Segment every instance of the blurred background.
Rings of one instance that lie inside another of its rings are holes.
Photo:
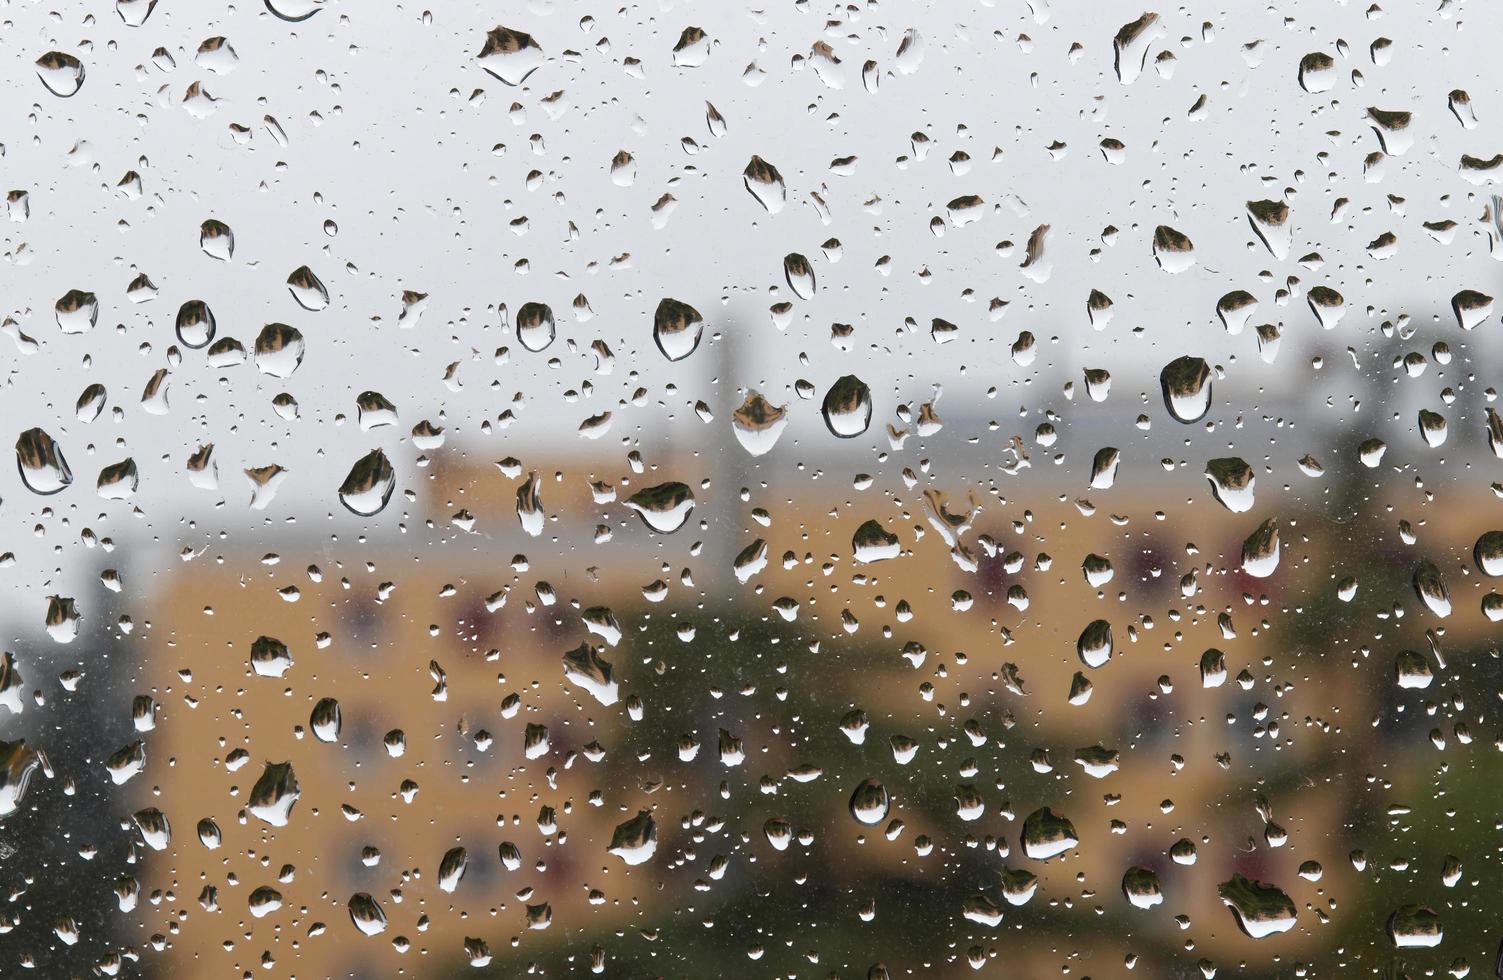
[[[192,5],[131,2],[16,7],[0,29],[9,102],[5,418],[55,438],[75,482],[44,497],[18,472],[0,480],[6,662],[0,676],[0,975],[190,977],[834,976],[1335,977],[1487,974],[1502,934],[1484,894],[1496,875],[1499,657],[1479,536],[1500,525],[1488,413],[1498,349],[1495,82],[1487,48],[1497,13],[1474,3],[1408,9],[1333,3],[1188,11],[1014,3],[570,6],[374,5],[304,0]],[[1292,928],[1254,940],[1222,900],[1235,875],[1277,886],[1295,910]],[[1185,355],[1209,365],[1207,414],[1184,425],[1167,407],[1160,371]],[[376,448],[391,465],[391,500],[375,515],[341,506],[346,473]],[[657,533],[623,502],[667,481],[689,488],[695,508],[675,533]],[[673,362],[654,339],[654,313],[668,296],[703,316],[698,349]],[[821,405],[847,374],[870,389],[870,427],[837,439]],[[284,827],[249,812],[267,764],[291,762],[299,796]],[[1044,806],[1071,820],[1076,846],[1045,861],[1024,852],[1022,824]],[[754,456],[733,420],[754,392],[787,412],[771,452]],[[1211,493],[1206,462],[1232,456],[1256,474],[1255,504],[1236,512]],[[565,677],[564,654],[594,646],[620,687],[609,705]],[[633,866],[611,851],[619,829],[645,810],[657,828],[652,857]],[[1276,570],[1249,575],[1243,544],[1268,520],[1280,533]],[[198,350],[176,326],[190,299],[213,309],[217,344]],[[524,303],[548,304],[556,337],[532,351],[516,330]],[[785,204],[773,213],[743,176],[754,156],[776,167]],[[1112,661],[1084,665],[1076,641],[1092,620],[1112,624]],[[893,559],[862,563],[853,539],[870,520],[897,539]],[[878,779],[889,810],[871,826],[852,818],[852,793]],[[1150,870],[1164,901],[1144,909],[1123,893],[1129,869]],[[260,339],[271,322],[302,335],[294,370]],[[350,919],[356,894],[380,904],[387,927],[367,936]],[[286,644],[286,669],[251,663],[259,637]],[[457,888],[440,888],[440,861],[458,846],[468,859]],[[1414,586],[1428,562],[1447,585],[1444,609]],[[1259,227],[1255,201],[1288,204],[1285,224]],[[1118,449],[1114,481],[1094,480],[1096,453]],[[1189,237],[1187,254],[1154,245],[1160,226]],[[1422,431],[1421,409],[1444,417],[1444,444]],[[96,478],[129,459],[128,489]]]

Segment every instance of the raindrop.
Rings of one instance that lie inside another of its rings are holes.
[[[529,301],[519,308],[516,315],[516,331],[519,343],[528,351],[536,353],[546,349],[555,341],[556,329],[553,312],[548,305]]]
[[[1031,860],[1045,861],[1065,853],[1079,844],[1079,839],[1074,827],[1069,819],[1048,807],[1043,807],[1034,811],[1024,820],[1021,833],[1021,842],[1024,853]]]
[[[1238,457],[1209,459],[1204,473],[1210,482],[1214,498],[1231,512],[1242,513],[1251,509],[1254,503],[1255,475],[1250,465]]]
[[[743,172],[744,183],[747,189],[769,214],[778,214],[786,204],[786,190],[782,176],[776,167],[754,154]]]
[[[672,533],[680,529],[688,519],[695,505],[694,495],[688,486],[679,482],[667,482],[639,490],[626,499],[625,505],[637,513],[647,527],[660,533]]]
[[[482,68],[508,86],[519,86],[545,62],[545,56],[542,49],[530,34],[498,26],[487,32],[483,47],[476,57]]]
[[[1286,893],[1272,885],[1250,880],[1235,873],[1232,878],[1218,886],[1218,892],[1224,904],[1232,910],[1236,923],[1243,933],[1255,940],[1288,931],[1295,925],[1297,913],[1295,905]]]
[[[1134,907],[1141,909],[1150,909],[1162,903],[1164,899],[1158,875],[1150,869],[1136,865],[1125,872],[1121,884],[1123,894]]]
[[[21,433],[17,440],[16,449],[17,462],[21,478],[25,486],[34,493],[41,495],[51,495],[64,489],[72,483],[71,471],[61,450],[49,434],[39,428],[32,428]]]
[[[812,299],[816,290],[815,275],[806,257],[798,253],[789,253],[783,260],[784,275],[791,290],[800,298],[806,300]]]
[[[50,93],[67,99],[77,93],[83,84],[85,76],[85,66],[74,56],[59,51],[50,51],[36,60],[39,78]]]
[[[215,317],[208,305],[201,300],[190,300],[181,305],[176,318],[176,335],[180,343],[190,349],[201,349],[213,341],[217,330]]]
[[[654,314],[653,333],[654,339],[660,351],[672,362],[686,358],[698,348],[703,332],[703,320],[700,314],[694,307],[671,298],[664,298],[659,303]]]
[[[370,894],[363,892],[352,894],[347,906],[352,924],[365,936],[374,936],[384,931],[387,926],[387,919],[381,906]]]
[[[732,430],[737,440],[744,450],[754,457],[764,455],[773,449],[788,423],[786,406],[775,406],[760,394],[752,390],[743,403],[731,415]]]
[[[379,448],[373,450],[355,462],[339,488],[338,493],[341,503],[352,513],[362,516],[372,516],[381,512],[389,501],[395,486],[395,473],[384,452]]]
[[[308,266],[304,265],[293,271],[286,281],[293,299],[304,309],[313,312],[321,311],[328,306],[330,299],[327,288]]]
[[[266,9],[281,20],[292,22],[306,21],[320,10],[326,0],[264,0]]]
[[[263,772],[252,788],[245,807],[250,814],[274,827],[285,827],[288,823],[291,812],[300,795],[298,782],[290,762],[271,763],[267,762],[264,766]]]
[[[657,826],[650,812],[642,809],[634,817],[615,826],[607,852],[620,858],[627,866],[636,866],[648,862],[655,853],[658,839]]]
[[[1261,523],[1245,540],[1242,547],[1241,568],[1247,574],[1257,578],[1265,578],[1274,574],[1278,567],[1280,559],[1280,542],[1277,518],[1269,518]]]
[[[1190,356],[1183,356],[1172,361],[1162,369],[1160,376],[1161,388],[1165,407],[1176,420],[1186,424],[1196,422],[1205,416],[1209,410],[1212,396],[1211,373],[1204,359]]]
[[[822,406],[822,413],[827,427],[832,434],[840,438],[855,438],[866,432],[871,422],[873,407],[870,390],[867,385],[854,375],[844,375],[833,384],[826,394]]]

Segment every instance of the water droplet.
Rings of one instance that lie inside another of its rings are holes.
[[[301,364],[307,346],[300,331],[283,323],[267,323],[257,336],[254,349],[254,361],[258,371],[273,377],[284,379],[290,377]]]
[[[337,742],[342,726],[342,713],[338,700],[326,696],[318,701],[310,714],[309,726],[315,736],[320,742],[329,743]]]
[[[901,545],[898,537],[886,531],[878,520],[873,519],[865,522],[856,530],[852,540],[853,557],[859,563],[866,564],[896,558],[901,554]]]
[[[823,416],[827,427],[832,434],[840,438],[855,438],[865,433],[870,425],[873,409],[870,390],[867,385],[854,375],[844,375],[834,383],[825,396],[822,407]]]
[[[760,157],[753,155],[743,173],[744,183],[747,189],[769,214],[778,214],[786,204],[786,190],[783,178],[777,168]]]
[[[1193,423],[1204,417],[1209,410],[1212,396],[1211,371],[1203,358],[1182,355],[1164,367],[1160,375],[1161,389],[1166,408],[1175,419],[1183,423]]]
[[[1093,489],[1105,490],[1110,488],[1115,484],[1116,475],[1121,459],[1121,452],[1116,447],[1103,447],[1096,452],[1093,457],[1089,479],[1089,486]]]
[[[481,66],[490,74],[509,86],[519,86],[546,61],[542,48],[530,34],[501,26],[488,30],[483,47],[476,57]]]
[[[381,512],[389,501],[395,486],[395,473],[382,449],[374,449],[355,462],[338,490],[339,500],[352,513],[362,516],[372,516]]]
[[[806,300],[812,299],[816,291],[816,284],[813,270],[806,257],[798,253],[790,253],[784,257],[783,263],[785,278],[791,290],[800,298]]]
[[[1398,908],[1390,915],[1385,930],[1396,949],[1432,948],[1439,945],[1443,938],[1442,924],[1437,913],[1426,905],[1408,904]]]
[[[1346,313],[1344,297],[1337,291],[1325,286],[1315,286],[1309,291],[1308,298],[1309,306],[1323,329],[1329,330],[1334,328]]]
[[[1021,842],[1025,855],[1032,860],[1045,861],[1065,853],[1079,844],[1079,839],[1071,820],[1048,807],[1042,807],[1032,812],[1024,821],[1021,833]]]
[[[1260,524],[1245,540],[1242,547],[1241,568],[1247,574],[1257,578],[1265,578],[1274,574],[1278,567],[1280,559],[1280,543],[1277,518],[1269,518]]]
[[[8,817],[18,810],[26,794],[32,774],[41,766],[40,754],[26,745],[25,738],[12,741],[0,739],[0,818]]]
[[[1110,660],[1113,654],[1113,638],[1111,625],[1107,620],[1097,619],[1088,624],[1077,639],[1077,653],[1082,663],[1091,668],[1100,668]]]
[[[134,28],[142,27],[156,6],[157,0],[116,0],[115,7],[118,15],[126,26]]]
[[[1167,225],[1159,225],[1155,230],[1152,242],[1152,252],[1160,268],[1172,274],[1177,274],[1191,268],[1195,263],[1194,247],[1189,237]]]
[[[176,318],[176,335],[180,343],[190,349],[201,349],[214,340],[217,330],[216,320],[209,306],[201,300],[190,300],[181,305]]]
[[[887,819],[890,805],[888,793],[883,783],[876,779],[868,778],[859,783],[853,792],[849,801],[849,809],[853,818],[859,823],[871,826],[878,824]]]
[[[1313,52],[1303,56],[1299,62],[1298,73],[1299,84],[1307,93],[1318,94],[1328,91],[1333,87],[1337,79],[1336,64],[1334,59],[1326,52]]]
[[[533,302],[528,302],[518,309],[516,317],[516,331],[519,343],[527,350],[536,353],[547,349],[555,339],[556,329],[553,313],[549,305]]]
[[[657,826],[650,812],[641,809],[636,816],[615,826],[607,852],[620,858],[627,866],[636,866],[648,862],[656,852],[658,838]]]
[[[21,432],[16,444],[16,453],[19,472],[24,485],[34,493],[41,495],[55,494],[72,484],[72,473],[60,448],[46,432],[38,427]]]
[[[1451,597],[1445,581],[1436,565],[1428,561],[1421,561],[1416,567],[1413,575],[1412,584],[1415,594],[1434,615],[1444,618],[1451,614]]]
[[[207,219],[200,226],[200,247],[205,254],[220,261],[228,262],[233,258],[235,243],[234,234],[228,225],[218,219]]]
[[[1141,909],[1150,909],[1162,903],[1164,899],[1158,875],[1150,869],[1139,866],[1128,868],[1124,874],[1121,885],[1124,896],[1135,907]]]
[[[65,98],[71,97],[79,91],[85,79],[85,67],[75,56],[65,53],[51,50],[36,60],[39,78],[50,93]]]
[[[171,841],[171,827],[167,817],[162,811],[154,807],[148,807],[134,813],[132,817],[133,822],[147,846],[156,851],[166,850]]]
[[[468,867],[468,857],[465,848],[456,846],[446,851],[440,862],[437,878],[437,883],[441,891],[452,894],[457,888],[463,878]]]
[[[1292,244],[1292,228],[1289,223],[1290,207],[1283,201],[1260,200],[1247,202],[1246,207],[1252,228],[1272,255],[1281,262],[1287,257]]]
[[[352,895],[347,904],[348,913],[354,926],[365,936],[374,936],[384,931],[387,927],[387,918],[380,904],[369,893],[359,892]]]
[[[700,342],[703,331],[703,319],[695,307],[671,298],[663,298],[657,306],[654,317],[653,330],[654,339],[660,351],[671,361],[681,360],[694,353]]]
[[[535,537],[541,534],[546,517],[541,498],[541,480],[535,472],[531,472],[517,490],[516,510],[520,526],[527,535]]]
[[[700,68],[708,59],[711,48],[711,38],[701,29],[693,26],[684,28],[672,51],[672,62],[675,67],[684,68]]]
[[[1218,892],[1224,904],[1232,910],[1236,923],[1243,933],[1253,939],[1261,939],[1292,929],[1296,922],[1297,912],[1295,905],[1286,893],[1273,885],[1249,880],[1239,874],[1234,874],[1231,879],[1218,885]]]
[[[607,706],[615,704],[619,696],[619,687],[615,679],[613,665],[600,656],[601,648],[583,642],[580,646],[565,653],[562,660],[565,679],[588,692],[601,704]]]
[[[1462,289],[1453,296],[1451,302],[1453,313],[1461,329],[1467,331],[1473,330],[1491,316],[1493,309],[1493,297],[1471,289]]]
[[[1237,456],[1207,460],[1205,474],[1211,485],[1213,496],[1231,513],[1244,513],[1253,507],[1256,478],[1251,466]]]
[[[55,318],[61,332],[65,334],[81,334],[90,331],[96,325],[99,311],[98,301],[94,293],[70,288],[55,304]]]
[[[246,808],[250,814],[274,827],[287,827],[291,812],[301,793],[291,762],[267,762],[260,777],[251,789]]]
[[[264,0],[266,9],[281,20],[292,22],[304,21],[310,18],[320,10],[326,0]]]
[[[788,423],[786,406],[774,406],[759,393],[752,391],[733,413],[731,419],[732,430],[743,449],[753,456],[762,456],[773,449]]]
[[[303,309],[313,312],[321,311],[328,306],[330,298],[326,286],[306,264],[291,272],[287,280],[289,290],[294,299]]]
[[[1137,19],[1122,26],[1113,38],[1114,58],[1114,70],[1121,84],[1130,84],[1138,78],[1146,64],[1149,49],[1164,33],[1158,13],[1146,12]]]
[[[667,482],[639,490],[626,499],[625,505],[637,513],[647,527],[660,533],[672,533],[680,529],[687,521],[695,505],[694,495],[688,486],[679,482]]]

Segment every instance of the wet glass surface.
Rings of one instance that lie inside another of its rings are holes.
[[[122,0],[10,4],[4,15],[3,412],[17,458],[0,496],[0,977],[966,977],[1499,977],[1499,828],[1503,425],[1496,410],[1503,247],[1503,100],[1491,50],[1503,13],[1481,2],[1136,8],[1032,1],[626,5]]]

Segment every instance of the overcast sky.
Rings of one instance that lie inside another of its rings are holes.
[[[409,479],[411,426],[428,418],[485,460],[573,446],[581,419],[614,410],[612,432],[581,449],[624,457],[623,436],[734,448],[727,425],[748,384],[794,409],[801,459],[820,432],[817,399],[799,402],[792,385],[805,378],[821,393],[841,374],[857,373],[873,387],[878,415],[858,448],[869,456],[898,402],[928,400],[942,384],[947,416],[982,419],[1051,407],[1073,420],[1095,411],[1130,420],[1163,363],[1190,352],[1226,367],[1217,416],[1323,396],[1340,405],[1388,369],[1377,324],[1408,310],[1423,324],[1416,350],[1443,336],[1467,358],[1446,306],[1460,287],[1493,292],[1498,275],[1478,222],[1488,192],[1456,176],[1461,153],[1488,158],[1503,148],[1487,6],[1396,4],[1372,18],[1359,3],[1268,7],[1168,10],[1141,77],[1123,86],[1113,72],[1113,33],[1143,10],[1114,4],[785,4],[663,4],[601,9],[585,24],[575,3],[390,5],[328,2],[307,22],[288,24],[251,1],[233,7],[165,1],[136,29],[103,4],[17,5],[3,28],[7,181],[30,192],[30,220],[2,225],[9,273],[2,303],[39,347],[28,355],[0,340],[12,432],[41,425],[63,446],[77,482],[56,498],[31,495],[13,470],[0,478],[7,586],[32,610],[81,559],[80,527],[172,555],[219,530],[297,515],[326,535],[339,481],[355,459],[379,445]],[[265,322],[291,323],[308,341],[303,366],[289,379],[208,365],[203,351],[186,350],[171,375],[167,416],[149,416],[137,405],[147,381],[166,361],[178,306],[202,298],[226,334],[251,347]],[[533,34],[547,59],[522,87],[507,87],[475,62],[503,8],[507,27]],[[669,365],[651,342],[652,311],[665,295],[693,304],[706,317],[706,342],[687,360]],[[1279,360],[1263,364],[1251,331],[1228,338],[1213,314],[1216,298],[1237,287],[1258,296],[1256,322],[1284,323]],[[1368,181],[1362,161],[1380,146],[1364,114],[1367,106],[1414,111],[1414,146]],[[1322,334],[1300,295],[1278,308],[1274,293],[1290,275],[1343,292],[1349,312],[1337,330]],[[1282,262],[1254,240],[1243,202],[1288,199],[1295,232]],[[549,303],[560,338],[543,354],[522,350],[497,309]],[[79,94],[62,100],[43,88],[32,63],[51,49],[78,56],[87,73]],[[772,216],[744,189],[741,174],[753,153],[777,166],[787,185],[787,208]],[[92,333],[64,336],[52,317],[56,299],[72,288],[96,292],[101,312]],[[1162,223],[1193,238],[1197,265],[1173,277],[1154,266],[1149,240]],[[1105,407],[1066,402],[1060,388],[1084,367],[1109,367],[1119,385]],[[242,468],[276,463],[292,471],[271,509],[252,515]],[[97,470],[129,455],[142,471],[132,503],[95,497]],[[204,441],[218,446],[221,492],[194,490],[182,472],[187,453]],[[288,295],[287,274],[306,263],[330,289],[329,309],[305,312]],[[363,433],[354,422],[356,394],[378,390],[398,406],[399,424]],[[1297,62],[1313,50],[1337,57],[1336,85],[1320,96],[1299,89]],[[795,298],[782,278],[783,255],[808,255],[819,285],[813,300]],[[211,217],[234,229],[234,258],[222,263],[199,249],[199,224]],[[1030,231],[1048,223],[1048,281],[1032,281],[1019,270]],[[674,67],[672,48],[690,25],[713,39],[702,66]],[[839,89],[797,64],[823,39],[841,60]],[[74,420],[77,395],[94,381],[108,387],[110,408],[90,426]],[[239,59],[227,75],[195,60],[201,41],[224,35]],[[980,195],[980,221],[931,230],[954,197]],[[1481,125],[1465,131],[1447,109],[1448,91],[1469,90]],[[1112,297],[1116,316],[1099,332],[1084,316],[1091,288]],[[1038,336],[1039,358],[1025,369],[1008,356],[1019,330]],[[430,294],[419,321],[398,326],[403,289]],[[1420,223],[1447,218],[1460,224],[1449,248],[1427,238]],[[130,304],[124,289],[142,271],[160,291],[151,303]],[[1365,245],[1389,230],[1399,237],[1395,257],[1374,261]],[[636,160],[629,187],[611,180],[610,161],[622,149]],[[928,335],[935,316],[957,324],[959,340],[940,348]],[[616,353],[613,374],[595,374],[594,339]],[[279,418],[271,399],[285,391],[301,406],[297,421]],[[917,30],[923,58],[898,62],[906,30]],[[511,408],[517,422],[488,438],[478,428]],[[373,522],[340,515],[335,528],[396,522],[396,505]],[[115,188],[134,169],[145,193],[131,201]],[[829,342],[833,323],[854,327],[849,352]],[[677,202],[661,229],[650,209],[666,192]],[[719,138],[706,126],[706,99],[727,121]],[[1103,159],[1102,138],[1126,144],[1119,165]],[[768,307],[793,303],[786,331],[775,327]],[[594,316],[578,323],[570,304],[583,293]],[[869,59],[881,78],[875,95],[861,83]],[[1370,45],[1391,37],[1386,64],[1376,64]],[[640,386],[649,392],[642,407],[617,404]],[[716,416],[708,427],[691,410],[702,399]],[[927,157],[915,158],[913,133],[928,135]],[[986,312],[994,296],[1009,305],[999,322]],[[1295,261],[1313,250],[1324,259],[1316,270]],[[194,82],[216,100],[184,99]]]

